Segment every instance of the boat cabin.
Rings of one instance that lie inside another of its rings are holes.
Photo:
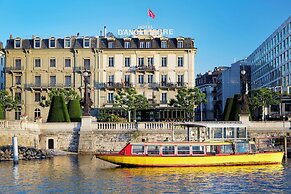
[[[242,154],[255,153],[257,152],[255,142],[240,141],[235,143],[231,142],[167,142],[145,143],[130,143],[125,146],[119,153],[119,155],[135,156],[142,156],[140,155],[149,156],[190,156],[225,155]]]

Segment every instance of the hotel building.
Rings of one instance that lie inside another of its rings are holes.
[[[42,96],[47,96],[52,88],[74,88],[83,98],[84,90],[84,79],[83,75],[84,71],[89,71],[90,89],[90,96],[93,102],[92,116],[98,116],[102,111],[113,112],[116,110],[112,107],[117,88],[121,88],[132,87],[136,88],[137,92],[145,96],[151,103],[152,108],[144,112],[138,110],[137,117],[138,120],[162,120],[179,118],[183,116],[183,112],[179,110],[174,111],[167,107],[170,99],[175,98],[178,88],[185,87],[194,87],[194,60],[196,52],[193,39],[181,37],[174,38],[158,37],[154,37],[147,35],[140,35],[129,38],[103,37],[84,37],[76,36],[61,38],[52,37],[48,38],[42,38],[33,36],[31,39],[11,38],[7,42],[5,50],[6,58],[6,90],[10,92],[13,97],[20,99],[22,108],[16,111],[6,112],[6,119],[20,119],[20,115],[27,115],[29,119],[33,120],[40,116],[46,121],[49,108],[44,108],[40,106],[40,101]]]

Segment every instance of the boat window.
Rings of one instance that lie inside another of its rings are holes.
[[[244,142],[239,142],[237,143],[236,144],[236,153],[248,153],[249,151],[249,144]]]
[[[256,153],[257,152],[256,145],[255,144],[251,144],[251,151],[252,153]]]
[[[204,154],[204,146],[192,146],[192,153],[195,154]]]
[[[162,151],[163,155],[172,154],[174,154],[175,150],[175,147],[170,145],[165,145],[164,147],[163,145]]]
[[[132,154],[144,154],[144,146],[142,145],[132,145]]]
[[[147,150],[148,155],[159,155],[159,146],[155,145],[148,145]]]
[[[208,145],[210,146],[206,146],[206,152],[209,154],[214,154],[214,155],[219,153],[218,146],[219,145]]]
[[[220,148],[220,152],[223,154],[232,154],[233,152],[233,146],[231,145],[221,145]]]
[[[190,146],[186,146],[188,145],[184,146],[178,146],[178,154],[190,154]]]

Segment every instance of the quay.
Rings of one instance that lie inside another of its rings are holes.
[[[253,139],[257,143],[259,148],[263,150],[267,150],[271,148],[280,141],[282,143],[278,147],[283,149],[282,138],[286,137],[289,139],[291,131],[291,125],[290,121],[284,123],[275,121],[255,122],[244,119],[240,121],[226,122],[227,121],[213,122],[191,122],[187,123],[171,122],[140,122],[136,123],[132,122],[117,123],[109,122],[95,122],[92,117],[82,117],[82,122],[60,123],[44,123],[40,121],[29,121],[25,119],[18,121],[0,120],[0,146],[11,145],[11,139],[14,135],[18,137],[18,146],[32,147],[40,149],[47,149],[67,151],[81,153],[95,153],[101,151],[114,152],[119,150],[125,146],[128,142],[142,142],[147,141],[151,142],[166,141],[187,141],[220,140]],[[275,140],[278,142],[271,142]]]

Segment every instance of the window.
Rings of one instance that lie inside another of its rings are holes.
[[[41,85],[41,76],[35,76],[35,85],[36,87],[40,87]]]
[[[148,83],[153,83],[153,75],[148,75]]]
[[[192,146],[192,154],[204,154],[204,146],[198,146],[194,145],[196,146]]]
[[[130,57],[125,57],[125,67],[130,67]]]
[[[40,117],[41,117],[41,112],[39,108],[36,108],[34,111],[34,119],[36,119]]]
[[[109,75],[108,78],[108,83],[111,87],[113,85],[114,81],[114,75]]]
[[[34,39],[34,48],[40,48],[41,46],[41,40],[39,38],[35,38],[37,39]]]
[[[218,145],[209,145],[211,146],[206,146],[206,150],[207,154],[209,154],[214,155],[219,153]]]
[[[144,58],[138,58],[138,66],[144,66]]]
[[[161,75],[161,82],[162,86],[166,86],[167,82],[167,75]]]
[[[56,46],[56,39],[55,38],[51,38],[50,40],[49,38],[49,48],[55,48]]]
[[[36,92],[35,95],[35,102],[40,102],[41,98],[41,93],[40,92]]]
[[[21,109],[17,109],[16,111],[15,109],[15,120],[20,120],[21,114]]]
[[[71,41],[69,37],[66,37],[64,41],[64,48],[70,48],[71,46]]]
[[[162,147],[162,151],[163,155],[168,155],[176,153],[175,152],[175,147],[171,145],[166,146],[166,145]]]
[[[15,69],[17,70],[21,70],[21,59],[15,59]]]
[[[20,104],[22,99],[21,96],[21,92],[15,92],[15,100],[19,102]]]
[[[107,66],[111,67],[114,67],[114,57],[109,57],[109,63],[108,61],[109,65]]]
[[[126,41],[125,43],[124,41],[124,48],[130,48],[130,42]]]
[[[50,76],[50,86],[56,86],[56,76]]]
[[[249,144],[247,143],[241,142],[239,142],[235,144],[235,149],[236,153],[249,153]]]
[[[21,85],[21,76],[15,76],[15,81],[16,85]]]
[[[162,100],[161,98],[162,102],[162,103],[166,104],[167,102],[167,93],[162,93]]]
[[[178,41],[177,46],[177,48],[183,48],[183,41]]]
[[[113,42],[108,42],[108,48],[114,48],[114,46]]]
[[[140,48],[144,48],[145,46],[145,42],[140,42]]]
[[[220,152],[223,154],[232,154],[233,152],[233,146],[231,145],[221,145],[220,148]]]
[[[87,38],[82,39],[84,40],[83,45],[84,48],[89,48],[90,46],[90,40],[91,39]]]
[[[162,57],[162,67],[167,67],[167,57]]]
[[[84,69],[86,70],[90,70],[90,59],[84,59],[83,61]]]
[[[183,154],[181,155],[186,154],[190,154],[190,146],[188,145],[184,145],[182,146],[178,146],[178,154]]]
[[[114,101],[114,93],[108,93],[108,103],[113,103]]]
[[[41,59],[40,58],[36,58],[34,61],[34,65],[36,68],[40,68],[41,66]]]
[[[138,83],[140,84],[144,84],[144,75],[138,75]]]
[[[148,59],[148,66],[153,66],[154,62],[153,63],[154,59],[155,58],[151,57],[149,58]]]
[[[142,145],[132,145],[132,154],[144,154],[144,146]]]
[[[14,42],[14,48],[21,48],[21,39],[15,39]]]
[[[161,41],[161,48],[167,48],[167,41]]]
[[[148,145],[147,150],[147,154],[150,155],[159,155],[159,151],[160,147],[156,145]]]
[[[151,42],[146,42],[146,48],[151,48]]]
[[[70,58],[66,58],[65,61],[65,67],[71,67],[71,59]]]
[[[56,67],[56,59],[55,58],[51,58],[50,61],[50,67]]]
[[[71,86],[71,76],[69,75],[70,76],[65,76],[65,86],[68,86],[66,87]]]
[[[178,67],[183,67],[183,57],[178,57]]]
[[[125,75],[124,80],[125,78],[124,82],[125,80],[125,86],[130,86],[130,75]]]
[[[184,75],[178,75],[177,85],[179,86],[183,86],[184,84]]]

